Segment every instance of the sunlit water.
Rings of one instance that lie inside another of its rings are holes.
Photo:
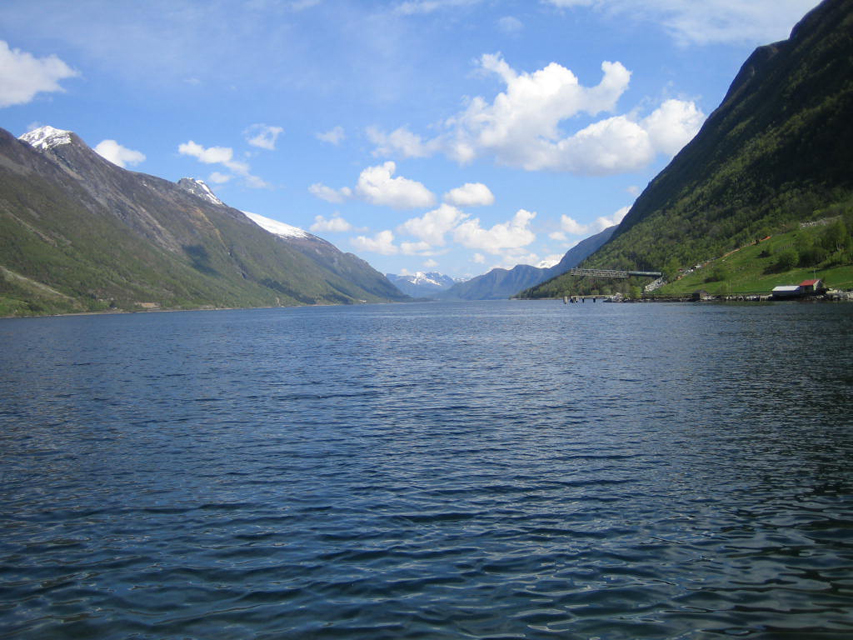
[[[74,317],[0,321],[0,638],[715,638],[851,638],[853,629],[853,305],[631,305],[494,302]]]

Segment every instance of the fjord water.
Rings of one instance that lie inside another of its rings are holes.
[[[442,303],[0,320],[0,638],[695,638],[843,638],[853,634],[853,305],[623,305],[508,302]]]

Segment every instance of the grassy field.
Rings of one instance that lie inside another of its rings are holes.
[[[760,294],[769,294],[774,287],[781,285],[795,285],[807,279],[821,278],[830,289],[853,290],[853,265],[841,255],[831,255],[814,266],[805,267],[795,264],[786,269],[784,256],[819,236],[822,230],[818,229],[800,229],[777,235],[735,251],[727,255],[705,263],[654,293],[664,295],[687,295],[699,290],[704,290],[713,295]]]

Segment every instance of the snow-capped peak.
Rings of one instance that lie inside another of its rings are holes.
[[[457,280],[443,274],[436,272],[422,272],[420,271],[413,274],[405,274],[401,275],[391,274],[387,274],[387,277],[393,281],[404,281],[417,286],[422,286],[442,288],[447,288],[453,285]]]
[[[71,131],[60,130],[50,126],[44,126],[27,133],[18,138],[36,148],[42,150],[51,149],[59,145],[71,143]]]
[[[287,238],[309,238],[311,234],[297,227],[262,216],[258,214],[251,213],[243,211],[245,215],[259,226],[269,232],[280,237]]]
[[[420,285],[425,284],[439,286],[446,286],[446,282],[448,277],[436,272],[422,272],[418,271],[412,276],[408,276],[408,277],[412,283]]]
[[[439,284],[430,276],[431,275],[420,271],[410,276],[410,281],[414,284]]]
[[[224,206],[224,204],[213,192],[204,181],[193,178],[182,178],[178,181],[178,185],[193,194],[211,203]]]

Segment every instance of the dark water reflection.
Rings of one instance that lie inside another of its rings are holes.
[[[853,636],[853,367],[853,307],[842,305],[697,306],[685,305],[574,305],[502,302],[4,320],[0,330],[0,638],[486,638],[711,638],[715,637],[844,638]]]

